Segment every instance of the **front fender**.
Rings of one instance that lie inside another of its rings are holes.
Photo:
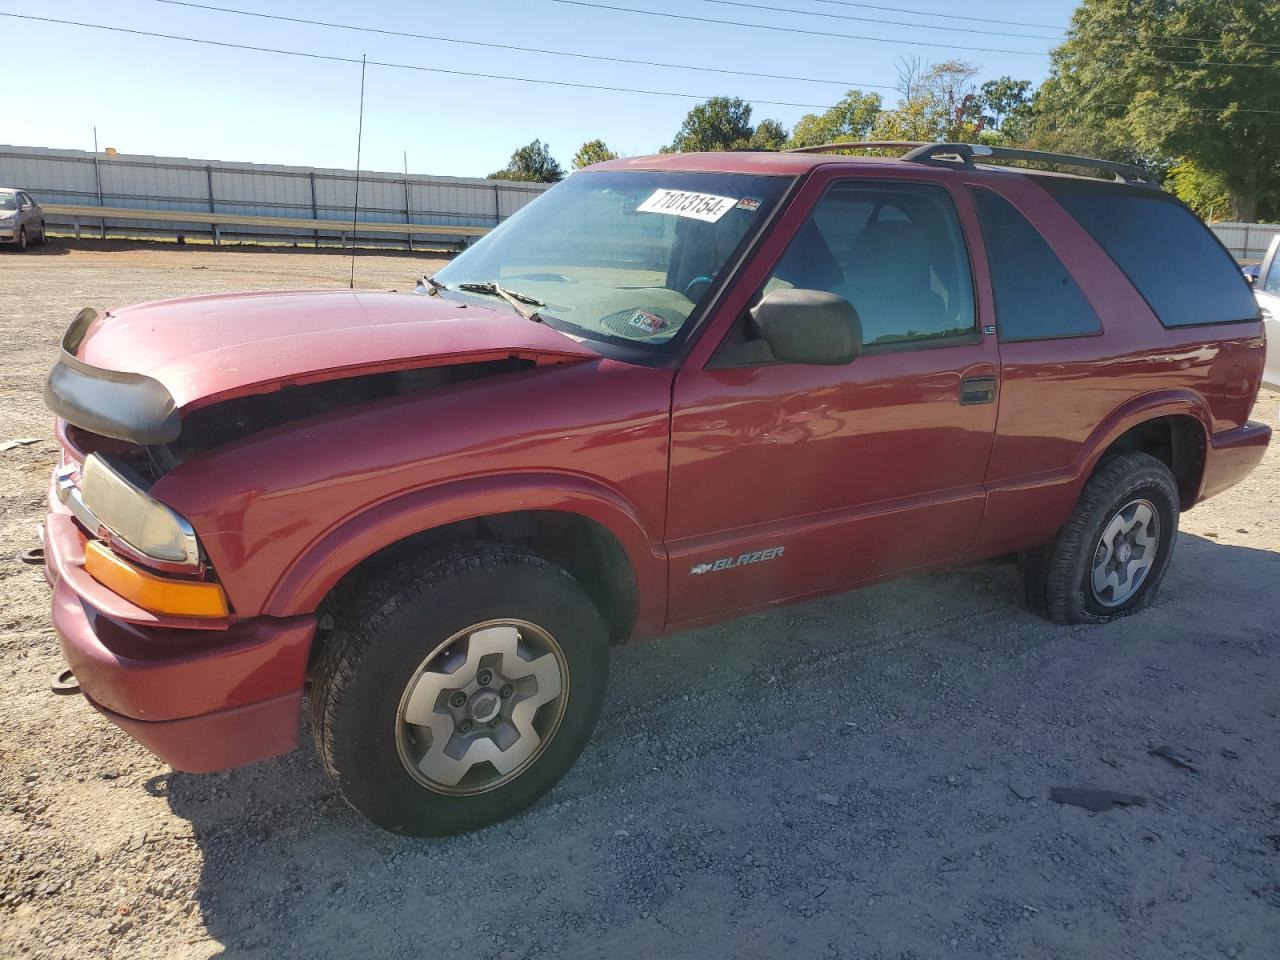
[[[666,610],[665,552],[648,536],[634,507],[614,490],[578,475],[546,473],[473,477],[425,488],[382,502],[348,518],[324,534],[285,571],[270,592],[262,613],[281,618],[312,611],[347,572],[376,552],[411,535],[461,521],[519,511],[542,510],[577,514],[599,523],[613,534],[627,555],[634,573],[639,601],[635,635],[651,635],[662,631]]]

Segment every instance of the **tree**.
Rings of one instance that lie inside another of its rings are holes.
[[[852,88],[837,104],[822,114],[805,114],[797,123],[786,146],[793,148],[820,145],[826,143],[863,140],[867,138],[882,108],[883,99],[879,94],[863,92]]]
[[[680,129],[667,152],[685,152],[741,149],[749,146],[754,129],[751,123],[752,107],[740,98],[717,96],[695,106],[687,114]]]
[[[978,90],[973,82],[979,71],[971,64],[961,61],[945,61],[922,69],[917,59],[901,61],[899,68],[899,88],[903,98],[894,110],[879,112],[872,130],[873,139],[921,141],[977,142],[985,127]]]
[[[572,160],[572,166],[577,169],[608,160],[617,159],[618,155],[607,147],[607,146],[600,138],[585,142],[579,149]]]
[[[788,139],[788,132],[779,120],[771,119],[765,119],[757,125],[749,140],[749,146],[754,149],[763,150],[779,150],[785,145]]]
[[[1280,4],[1269,0],[1083,0],[1074,15],[1067,40],[1053,51],[1049,76],[1035,101],[1034,144],[1092,150],[1103,155],[1149,159],[1167,167],[1181,160],[1208,177],[1218,177],[1231,195],[1237,217],[1248,222],[1280,203],[1280,126],[1274,118],[1280,109],[1280,84],[1275,83],[1276,50],[1280,45]]]
[[[987,126],[1000,131],[1005,121],[1029,110],[1031,100],[1030,93],[1032,83],[1026,80],[1015,80],[1007,75],[997,79],[986,81],[981,85],[979,93],[979,106],[986,120]]]
[[[507,167],[489,175],[487,179],[495,179],[552,183],[562,180],[565,174],[561,166],[550,153],[550,147],[536,139],[528,145],[518,148],[512,155]]]
[[[1234,220],[1236,215],[1230,192],[1221,176],[1207,173],[1199,168],[1193,162],[1184,159],[1171,168],[1166,178],[1166,186],[1205,220]]]

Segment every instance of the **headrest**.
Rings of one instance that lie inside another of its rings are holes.
[[[926,240],[918,227],[906,220],[875,221],[867,225],[855,241],[852,266],[858,280],[875,282],[914,281],[919,278],[926,283],[931,260]]]

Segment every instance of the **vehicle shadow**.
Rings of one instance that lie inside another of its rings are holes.
[[[65,243],[56,238],[50,237],[44,245],[30,245],[26,251],[20,251],[15,245],[7,243],[0,245],[0,255],[12,255],[24,257],[42,257],[66,255],[69,251]]]
[[[1164,777],[1214,798],[1221,785],[1211,774],[1194,778],[1146,756],[1148,738],[1250,726],[1278,675],[1274,593],[1280,554],[1183,534],[1160,600],[1141,615],[1099,627],[1053,627],[1020,608],[1014,566],[991,564],[906,580],[751,617],[615,652],[607,713],[580,763],[550,795],[522,816],[465,837],[407,839],[372,828],[346,807],[320,768],[304,729],[304,748],[285,758],[215,775],[170,774],[150,784],[189,825],[204,860],[195,898],[207,932],[230,957],[465,956],[759,956],[795,949],[807,955],[862,956],[936,954],[943,937],[971,935],[979,911],[995,955],[1096,955],[1098,943],[1149,949],[1152,926],[1196,922],[1152,907],[1138,916],[1113,916],[1117,871],[1131,870],[1144,898],[1183,908],[1160,889],[1217,842],[1173,823],[1181,850],[1145,847],[1141,864],[1106,854],[1110,834],[1083,812],[1020,799],[1012,790],[1044,792],[1073,776],[1142,793],[1163,789]],[[1058,870],[1044,845],[1074,829],[1078,846],[1100,842],[1098,875],[1086,851],[1072,853],[1072,871]],[[1051,926],[1047,902],[1074,904],[1070,926]],[[1190,818],[1228,816],[1202,798],[1189,804]],[[1104,821],[1133,823],[1138,811]]]

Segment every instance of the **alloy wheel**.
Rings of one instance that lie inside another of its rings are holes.
[[[1159,546],[1160,526],[1159,515],[1155,507],[1146,499],[1134,499],[1117,511],[1104,529],[1094,552],[1090,581],[1094,599],[1104,607],[1118,607],[1130,600],[1140,589],[1155,562]]]
[[[437,647],[418,667],[402,695],[396,718],[397,750],[408,773],[430,790],[452,796],[487,792],[515,778],[535,761],[556,734],[567,702],[569,682],[564,653],[550,633],[528,622],[498,619],[468,627]]]

